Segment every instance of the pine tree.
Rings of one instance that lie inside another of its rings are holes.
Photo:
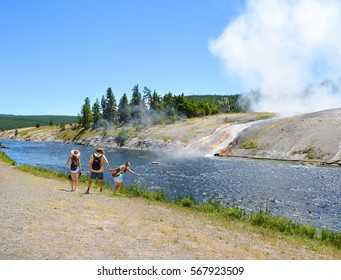
[[[131,114],[131,118],[137,120],[139,123],[142,119],[142,116],[144,116],[146,111],[146,106],[143,101],[142,98],[140,91],[139,93],[139,89],[138,85],[135,85],[133,89],[132,99],[131,100],[130,104]]]
[[[157,112],[161,112],[162,110],[162,106],[161,97],[159,96],[155,90],[154,91],[151,97],[150,108],[151,109]]]
[[[86,129],[89,129],[92,121],[92,118],[90,104],[90,99],[88,97],[85,99],[85,103],[82,107],[81,116],[81,126]]]
[[[145,87],[144,88],[143,93],[144,93],[143,97],[143,101],[145,105],[147,105],[150,109],[151,104],[152,94],[151,95],[151,90],[149,88]]]
[[[107,112],[106,107],[106,101],[105,96],[102,96],[101,101],[101,108],[102,114],[101,114],[103,119],[106,119],[107,115],[106,117],[106,110]]]
[[[132,98],[130,104],[132,106],[140,106],[142,104],[142,100],[141,93],[140,94],[139,89],[138,84],[134,86],[132,90],[133,90]]]
[[[94,125],[102,118],[100,110],[100,107],[98,98],[96,98],[96,102],[93,104],[92,109],[92,116]]]
[[[118,111],[118,119],[120,123],[126,123],[129,121],[130,117],[130,107],[128,103],[128,99],[126,94],[125,92],[119,102]]]
[[[108,88],[107,91],[104,107],[103,112],[103,118],[111,122],[114,122],[116,118],[117,114],[117,107],[116,100],[111,88]],[[102,106],[103,108],[103,103]]]

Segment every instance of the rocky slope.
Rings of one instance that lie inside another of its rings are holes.
[[[242,132],[239,136],[235,144],[230,150],[225,150],[225,155],[278,159],[293,160],[299,160],[324,163],[341,163],[341,109],[334,109],[324,111],[284,118],[280,118],[251,126]]]

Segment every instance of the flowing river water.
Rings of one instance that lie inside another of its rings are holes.
[[[184,154],[178,155],[136,150],[112,149],[105,149],[105,154],[112,168],[127,161],[131,162],[133,170],[140,174],[139,178],[128,173],[125,178],[125,186],[132,184],[147,188],[151,191],[161,189],[171,199],[181,196],[191,197],[200,202],[213,200],[221,202],[227,205],[237,206],[248,211],[256,211],[267,208],[272,215],[281,215],[299,222],[314,225],[318,228],[324,227],[341,232],[341,169],[337,167],[326,167],[304,166],[296,162],[273,161],[232,158],[196,156]],[[66,162],[71,150],[75,148],[81,151],[81,158],[83,169],[89,170],[89,158],[94,151],[94,147],[84,146],[76,146],[71,144],[51,142],[30,142],[5,139],[0,139],[1,143],[10,148],[5,150],[6,154],[20,165],[25,164],[42,167],[57,171],[67,172]],[[113,179],[106,170],[105,177],[113,187]]]

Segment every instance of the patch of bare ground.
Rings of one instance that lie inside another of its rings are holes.
[[[244,223],[228,222],[167,204],[160,204],[139,199],[111,196],[109,192],[99,193],[95,187],[89,195],[84,195],[85,186],[80,186],[79,191],[70,192],[69,182],[37,177],[0,163],[0,259],[62,259],[66,260],[105,259],[265,259],[340,259],[341,251],[323,247],[318,249],[306,242],[276,234],[272,236],[259,229],[252,228]]]

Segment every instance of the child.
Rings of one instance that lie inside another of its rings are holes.
[[[126,163],[117,168],[112,170],[112,175],[114,178],[115,184],[116,186],[114,192],[116,192],[120,191],[123,186],[123,177],[124,175],[127,171],[134,175],[139,176],[137,173],[133,172],[130,168],[130,162],[126,162]]]

